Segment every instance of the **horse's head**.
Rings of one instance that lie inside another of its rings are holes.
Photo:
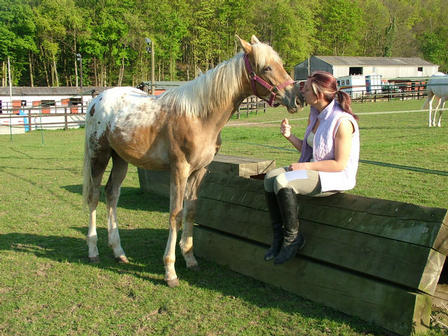
[[[304,100],[299,87],[291,78],[285,70],[281,59],[277,53],[273,48],[266,44],[261,42],[253,35],[250,43],[236,36],[244,52],[244,61],[249,80],[253,93],[260,98],[266,101],[272,106],[284,105],[287,109],[289,113],[294,113],[303,108]]]

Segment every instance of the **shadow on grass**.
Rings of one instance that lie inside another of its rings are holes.
[[[123,247],[130,261],[129,265],[115,262],[112,251],[107,245],[107,230],[103,228],[98,228],[98,245],[101,261],[97,264],[88,264],[86,239],[70,237],[49,236],[21,233],[12,233],[3,235],[0,244],[0,250],[9,250],[33,255],[62,263],[75,263],[128,275],[150,282],[155,285],[166,286],[163,280],[164,269],[162,259],[168,232],[161,229],[121,229],[120,234]],[[262,308],[274,308],[289,314],[299,314],[305,317],[324,321],[329,320],[343,324],[348,323],[353,331],[361,333],[383,333],[383,330],[352,317],[309,301],[291,293],[243,275],[234,272],[227,268],[206,260],[198,258],[201,269],[197,271],[188,270],[177,247],[176,256],[176,271],[181,281],[180,286],[192,286],[218,292],[229,298],[238,298]],[[87,234],[87,228],[72,227],[72,229]]]
[[[98,245],[101,261],[97,264],[88,264],[86,239],[73,237],[49,236],[21,233],[11,233],[3,235],[0,241],[0,250],[9,250],[29,254],[63,263],[77,263],[118,273],[125,274],[151,282],[155,285],[166,286],[163,280],[164,269],[162,259],[168,235],[168,229],[141,228],[133,229],[120,228],[120,233],[122,245],[130,261],[130,264],[120,264],[115,262],[112,251],[107,245],[107,230],[103,228],[97,228],[98,236]],[[198,257],[200,271],[188,270],[178,247],[176,253],[176,271],[181,281],[179,286],[184,289],[190,286],[220,293],[227,298],[238,298],[261,308],[274,308],[289,314],[299,314],[304,317],[324,321],[328,320],[343,324],[349,324],[352,330],[361,334],[366,333],[384,334],[384,330],[355,318],[317,304],[281,289],[232,271],[228,268]],[[122,195],[119,208],[136,209],[147,211],[168,211],[168,199],[149,193],[143,193],[137,188],[123,188]],[[81,193],[81,185],[64,186],[65,189],[75,193]],[[71,227],[83,235],[87,235],[87,224],[85,228]]]
[[[419,167],[408,166],[390,163],[376,161],[366,160],[359,160],[360,163],[362,163],[381,166],[391,168],[406,170],[424,173],[444,176],[448,176],[448,171],[433,170]]]
[[[149,211],[168,212],[169,210],[169,198],[151,193],[147,193],[143,191],[139,188],[131,187],[121,187],[120,195],[117,212],[121,208],[132,210],[140,210]],[[82,194],[82,185],[70,185],[66,186],[61,187],[71,193]],[[101,188],[101,193],[100,202],[105,202],[104,191],[104,185]]]

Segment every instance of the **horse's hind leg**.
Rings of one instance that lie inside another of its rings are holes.
[[[431,90],[428,94],[427,101],[428,101],[429,109],[429,125],[427,126],[431,127],[432,125],[432,105],[435,97],[432,93]]]
[[[128,163],[113,152],[112,154],[113,166],[107,183],[105,188],[106,196],[108,231],[108,238],[109,246],[113,249],[114,255],[117,261],[125,263],[128,263],[128,260],[123,249],[122,248],[119,234],[117,217],[116,213],[117,205],[120,193],[120,187],[127,173]]]
[[[92,158],[87,158],[85,175],[86,199],[89,209],[89,226],[86,241],[87,239],[89,261],[93,263],[99,262],[99,254],[97,246],[96,214],[96,209],[99,201],[101,181],[111,155],[107,152],[104,152]]]
[[[188,269],[198,269],[198,264],[193,252],[193,228],[197,199],[197,194],[199,186],[206,172],[206,168],[201,168],[190,176],[187,184],[183,212],[183,228],[180,242],[179,244]]]
[[[439,112],[437,126],[440,127],[441,127],[441,119],[445,104],[446,100],[446,98],[444,97],[442,98],[441,99],[441,105],[439,110],[438,108],[438,114]]]

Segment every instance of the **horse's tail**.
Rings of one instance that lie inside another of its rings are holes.
[[[89,139],[90,129],[88,121],[91,109],[94,108],[95,98],[90,104],[87,110],[86,116],[85,131],[84,155],[83,174],[83,187],[82,192],[84,205],[87,205],[91,188],[92,182],[91,155],[89,144]]]
[[[427,91],[427,98],[426,98],[422,107],[422,109],[427,109],[429,106],[430,101],[432,100],[434,95],[432,91],[429,88]]]

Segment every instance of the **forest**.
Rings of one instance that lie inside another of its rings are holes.
[[[287,71],[292,72],[294,66],[312,55],[411,57],[419,57],[440,66],[440,71],[448,71],[448,30],[446,26],[448,15],[448,0],[194,0],[0,0],[0,40],[1,86],[8,86],[8,59],[14,86],[79,86],[81,76],[84,86],[108,86],[135,85],[151,78],[151,57],[144,38],[154,40],[155,80],[190,80],[238,52],[234,34],[249,40],[252,34],[275,48],[283,59]]]

